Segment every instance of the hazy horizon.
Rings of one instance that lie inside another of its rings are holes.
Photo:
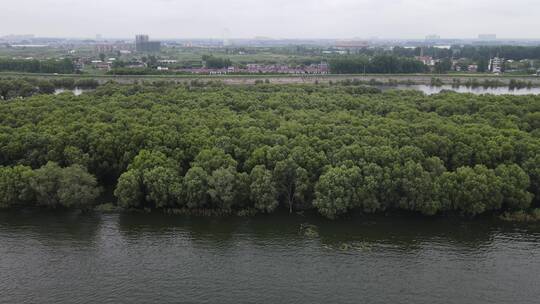
[[[105,38],[129,38],[139,33],[149,34],[153,39],[178,39],[215,38],[247,39],[259,36],[277,39],[367,39],[374,36],[383,39],[423,39],[426,35],[437,34],[443,39],[466,39],[475,38],[480,34],[496,34],[498,38],[519,39],[539,39],[540,35],[533,33],[532,29],[540,27],[540,20],[536,12],[540,11],[540,0],[514,0],[511,6],[505,6],[502,0],[456,0],[451,2],[439,0],[288,0],[231,0],[226,2],[215,0],[98,0],[91,1],[65,0],[4,0],[3,8],[0,12],[0,36],[30,34],[42,37],[94,38],[99,33]]]

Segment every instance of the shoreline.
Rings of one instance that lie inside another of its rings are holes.
[[[137,215],[180,217],[209,218],[239,218],[252,219],[263,217],[267,218],[288,216],[293,217],[304,217],[307,219],[314,219],[332,222],[340,222],[361,219],[369,220],[378,218],[393,219],[402,219],[404,218],[417,221],[423,221],[428,220],[432,221],[451,220],[480,221],[488,219],[499,221],[502,223],[540,223],[540,208],[531,208],[527,210],[515,211],[506,211],[494,212],[472,216],[463,215],[456,213],[442,213],[435,216],[429,216],[403,210],[390,210],[373,213],[363,213],[359,210],[353,210],[349,213],[341,217],[334,219],[328,219],[313,209],[299,210],[290,213],[283,209],[272,213],[263,213],[253,209],[223,210],[207,208],[192,209],[182,208],[165,208],[155,209],[145,208],[141,209],[131,208],[125,208],[108,203],[97,205],[90,209],[56,208],[29,207],[0,209],[0,213],[53,213],[57,214],[68,213],[77,213],[80,215],[105,214],[120,215]]]
[[[450,85],[460,82],[463,86],[469,81],[477,81],[481,87],[482,82],[500,82],[504,85],[510,85],[511,80],[518,81],[530,82],[534,87],[540,86],[540,77],[536,76],[495,75],[487,74],[329,74],[321,75],[317,74],[301,75],[277,75],[273,74],[235,75],[95,75],[73,74],[50,74],[30,73],[0,72],[0,77],[29,78],[49,79],[64,78],[71,78],[76,80],[83,79],[94,79],[102,84],[112,80],[121,84],[130,84],[142,81],[177,81],[181,82],[196,81],[219,81],[225,84],[254,84],[258,82],[267,80],[273,84],[305,84],[326,83],[344,81],[376,82],[389,83],[412,83],[420,85],[425,84],[433,84],[433,80],[438,79],[442,85]]]

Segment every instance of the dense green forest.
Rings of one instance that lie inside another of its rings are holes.
[[[226,68],[233,65],[230,59],[226,58],[222,58],[216,57],[212,55],[203,55],[202,58],[203,62],[205,62],[205,66],[208,68],[212,68],[219,69]]]
[[[518,46],[504,45],[500,46],[466,46],[455,48],[457,55],[464,57],[475,59],[487,59],[492,57],[497,56],[507,59],[517,60],[528,59],[540,59],[540,46]]]
[[[100,193],[113,191],[119,207],[139,209],[249,211],[269,213],[279,209],[293,211],[314,209],[331,219],[352,211],[369,213],[396,210],[406,210],[427,215],[444,214],[476,215],[491,212],[520,210],[539,206],[540,195],[540,96],[503,96],[459,94],[448,92],[430,96],[414,91],[381,91],[360,86],[292,85],[224,86],[220,84],[177,84],[160,82],[151,84],[121,85],[109,83],[79,97],[68,93],[56,95],[41,95],[0,101],[0,208],[16,208],[34,206],[91,208],[96,204]]]
[[[75,67],[71,59],[67,58],[60,60],[39,60],[35,59],[31,60],[23,59],[12,59],[0,58],[0,71],[20,72],[33,73],[47,73],[70,74],[75,72]]]
[[[416,73],[423,73],[428,72],[428,67],[418,60],[412,58],[400,57],[392,55],[378,55],[373,57],[363,56],[347,56],[335,58],[329,61],[331,72],[337,74],[358,74],[362,73],[385,74]]]

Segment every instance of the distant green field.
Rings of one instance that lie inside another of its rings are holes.
[[[309,60],[319,60],[324,59],[319,56],[287,54],[281,53],[280,49],[270,50],[252,50],[243,54],[226,49],[210,48],[194,48],[172,47],[164,47],[160,53],[156,54],[130,54],[118,56],[116,52],[109,54],[105,54],[109,57],[119,57],[119,59],[126,61],[142,57],[155,56],[160,59],[172,59],[181,62],[186,62],[201,61],[203,55],[215,55],[213,56],[228,58],[235,63],[241,64],[252,63],[294,63]],[[0,57],[11,58],[31,58],[41,59],[71,57],[98,57],[98,55],[92,46],[77,47],[72,54],[70,53],[73,49],[65,47],[28,47],[6,48],[0,48]]]

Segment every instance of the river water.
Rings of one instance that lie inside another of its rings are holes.
[[[146,214],[91,214],[34,212],[0,212],[0,303],[421,303],[540,303],[540,224],[512,224],[486,219],[469,220],[398,217],[382,217],[346,219],[332,222],[318,217],[278,215],[249,218],[195,218]],[[317,225],[318,235],[307,235],[300,230],[303,223]]]
[[[511,89],[508,87],[476,87],[458,86],[444,85],[440,86],[420,85],[399,85],[395,86],[375,86],[384,91],[389,90],[418,90],[428,95],[437,94],[444,90],[453,91],[460,93],[471,93],[477,95],[485,94],[502,95],[506,94],[513,95],[540,95],[540,87],[516,89]],[[60,89],[56,89],[54,94],[57,95],[66,92],[70,92],[77,96],[93,90],[76,88],[72,90]]]
[[[439,93],[444,90],[452,91],[460,93],[469,93],[477,95],[485,94],[502,95],[508,94],[511,95],[540,95],[540,87],[527,88],[517,89],[512,89],[508,87],[476,87],[458,86],[444,85],[440,86],[420,85],[398,85],[396,86],[379,86],[383,90],[395,89],[402,90],[417,90],[429,95],[435,94]]]
[[[80,89],[82,88],[77,88],[71,89],[73,90],[58,88],[60,89],[55,89],[55,90],[54,94],[57,95],[66,92],[70,92],[76,96],[78,96],[85,92],[90,90]]]

